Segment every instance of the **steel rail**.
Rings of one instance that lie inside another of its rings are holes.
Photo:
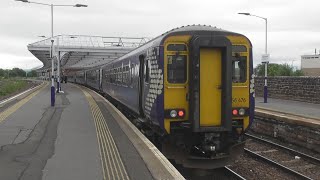
[[[226,173],[230,175],[236,179],[242,180],[246,180],[246,179],[228,167],[226,166],[225,165],[224,169]]]
[[[269,140],[264,139],[253,135],[251,134],[246,133],[245,135],[257,141],[263,142],[271,145],[275,147],[277,147],[281,149],[284,149],[291,152],[292,153],[297,155],[301,157],[306,159],[307,160],[312,161],[312,162],[320,164],[320,159],[307,154],[301,152],[290,148],[276,143]]]
[[[297,176],[302,179],[312,180],[312,178],[306,176],[298,172],[283,165],[274,161],[263,156],[250,150],[246,148],[244,148],[244,152],[250,155],[250,156],[258,158],[262,160],[283,170],[296,176]]]

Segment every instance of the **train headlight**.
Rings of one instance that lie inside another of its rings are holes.
[[[246,115],[245,114],[245,109],[241,108],[240,108],[238,112],[240,116]]]
[[[171,110],[170,112],[170,116],[173,118],[177,117],[177,111],[175,110]]]
[[[184,118],[186,113],[184,109],[178,108],[176,109],[165,109],[164,114],[165,118],[168,119],[182,119]]]

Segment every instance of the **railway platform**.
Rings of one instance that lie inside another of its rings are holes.
[[[293,124],[300,125],[313,128],[320,128],[320,104],[315,104],[303,102],[288,100],[276,99],[272,98],[268,98],[268,103],[263,103],[263,98],[259,97],[256,97],[255,102],[255,115],[269,117],[273,119],[282,121],[287,122]]]
[[[261,97],[256,97],[256,104],[255,104],[257,108],[269,109],[271,110],[294,114],[298,115],[312,118],[317,119],[320,121],[320,104],[315,104],[303,102],[288,100],[278,99],[272,98],[268,98],[268,103],[263,103],[263,98]]]
[[[184,179],[181,175],[161,153],[110,103],[98,94],[87,88],[72,84],[63,84],[64,92],[56,95],[56,107],[50,107],[50,90],[48,82],[44,83],[32,90],[25,93],[18,97],[7,102],[0,102],[0,179],[44,179],[48,180],[55,179],[133,179]]]
[[[320,153],[320,140],[319,136],[320,122],[320,104],[314,104],[294,101],[277,99],[269,98],[269,102],[265,104],[262,98],[256,98],[255,119],[251,127],[251,131],[257,134],[273,138],[280,142],[293,146],[305,149],[302,151],[310,151]]]

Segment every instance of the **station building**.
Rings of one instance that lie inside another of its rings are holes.
[[[301,69],[303,72],[305,76],[320,76],[320,54],[317,54],[313,55],[302,55],[301,58]]]

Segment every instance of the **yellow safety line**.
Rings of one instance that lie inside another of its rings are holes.
[[[8,117],[16,111],[22,106],[35,96],[43,89],[48,85],[48,83],[44,83],[46,84],[40,86],[41,88],[32,93],[18,102],[1,113],[0,114],[0,123],[1,123]]]
[[[110,145],[109,142],[106,142],[106,138],[104,134],[103,135],[103,131],[100,119],[98,110],[97,111],[97,106],[94,101],[90,94],[86,94],[88,92],[85,92],[87,99],[88,97],[89,104],[91,108],[93,114],[94,120],[95,121],[96,121],[98,129],[97,133],[101,135],[103,138],[101,140],[102,145],[105,150],[106,150],[106,154],[103,155],[108,157],[108,159],[109,163],[111,166],[106,166],[107,169],[109,167],[111,171],[113,179],[115,179],[115,177],[113,169],[114,165],[113,165],[111,165],[111,161],[114,163],[114,161],[111,155],[110,148],[111,147],[106,147]],[[104,163],[107,164],[107,162]],[[110,157],[111,159],[110,161]]]
[[[129,180],[129,177],[127,173],[123,163],[116,145],[106,122],[101,112],[99,107],[91,95],[85,90],[81,88],[80,88],[86,97],[89,103],[91,110],[97,134],[98,143],[99,147],[101,161],[103,172],[103,176],[105,180],[108,176],[108,179],[127,179]],[[111,175],[110,173],[111,170]]]
[[[115,167],[116,173],[118,178],[119,178],[119,174],[117,169],[119,168],[120,170],[121,166],[120,168],[118,157],[117,159],[115,151],[114,147],[115,148],[113,144],[112,143],[111,145],[112,141],[108,132],[108,131],[109,130],[104,127],[106,126],[104,122],[103,122],[104,120],[100,118],[100,120],[102,124],[102,128],[104,129],[103,133],[105,136],[106,138],[107,136],[108,144],[110,144],[111,148],[110,146],[112,154],[113,157],[116,157],[114,162],[114,158],[113,161],[114,166],[116,166],[118,167]],[[121,170],[120,173],[123,178],[122,172]]]
[[[102,130],[100,120],[99,122],[96,118],[95,120],[98,125],[98,132],[102,138],[101,141],[104,152],[105,150],[104,157],[108,157],[107,158],[109,163],[107,163],[106,158],[105,159],[105,164],[108,171],[108,172],[112,171],[111,172],[113,178],[112,179],[116,178],[115,177],[114,173],[113,166],[106,166],[109,165],[107,164],[111,165],[113,161],[111,154],[109,150],[110,148],[109,149],[109,144],[110,143],[106,142],[106,138],[102,132],[104,131]],[[97,112],[95,109],[94,117],[97,117]],[[110,173],[107,175],[110,176]]]
[[[125,169],[122,160],[121,162],[121,158],[119,152],[119,151],[116,150],[115,152],[115,156],[117,157],[116,161],[117,159],[117,162],[119,169],[121,168]],[[107,133],[109,134],[109,137],[112,137],[111,133],[106,123],[104,123],[105,128],[107,129]],[[113,138],[110,139],[110,140],[112,143],[115,148],[116,146],[116,145]],[[120,171],[122,178],[126,178],[123,176],[128,176],[125,170],[125,175],[123,175],[122,171]]]
[[[102,167],[104,179],[106,179],[105,174],[105,167],[107,167],[107,166],[102,159],[103,159],[103,158],[102,154],[103,155],[105,155],[105,151],[104,150],[101,146],[100,143],[101,145],[101,134],[99,133],[97,133],[97,136],[99,148],[99,152],[100,154]],[[106,168],[107,170],[108,179],[110,179],[110,176],[109,169]],[[96,130],[97,128],[97,124],[95,120],[94,122]],[[104,156],[104,160],[106,161],[106,157]],[[100,151],[102,150],[103,152]]]

